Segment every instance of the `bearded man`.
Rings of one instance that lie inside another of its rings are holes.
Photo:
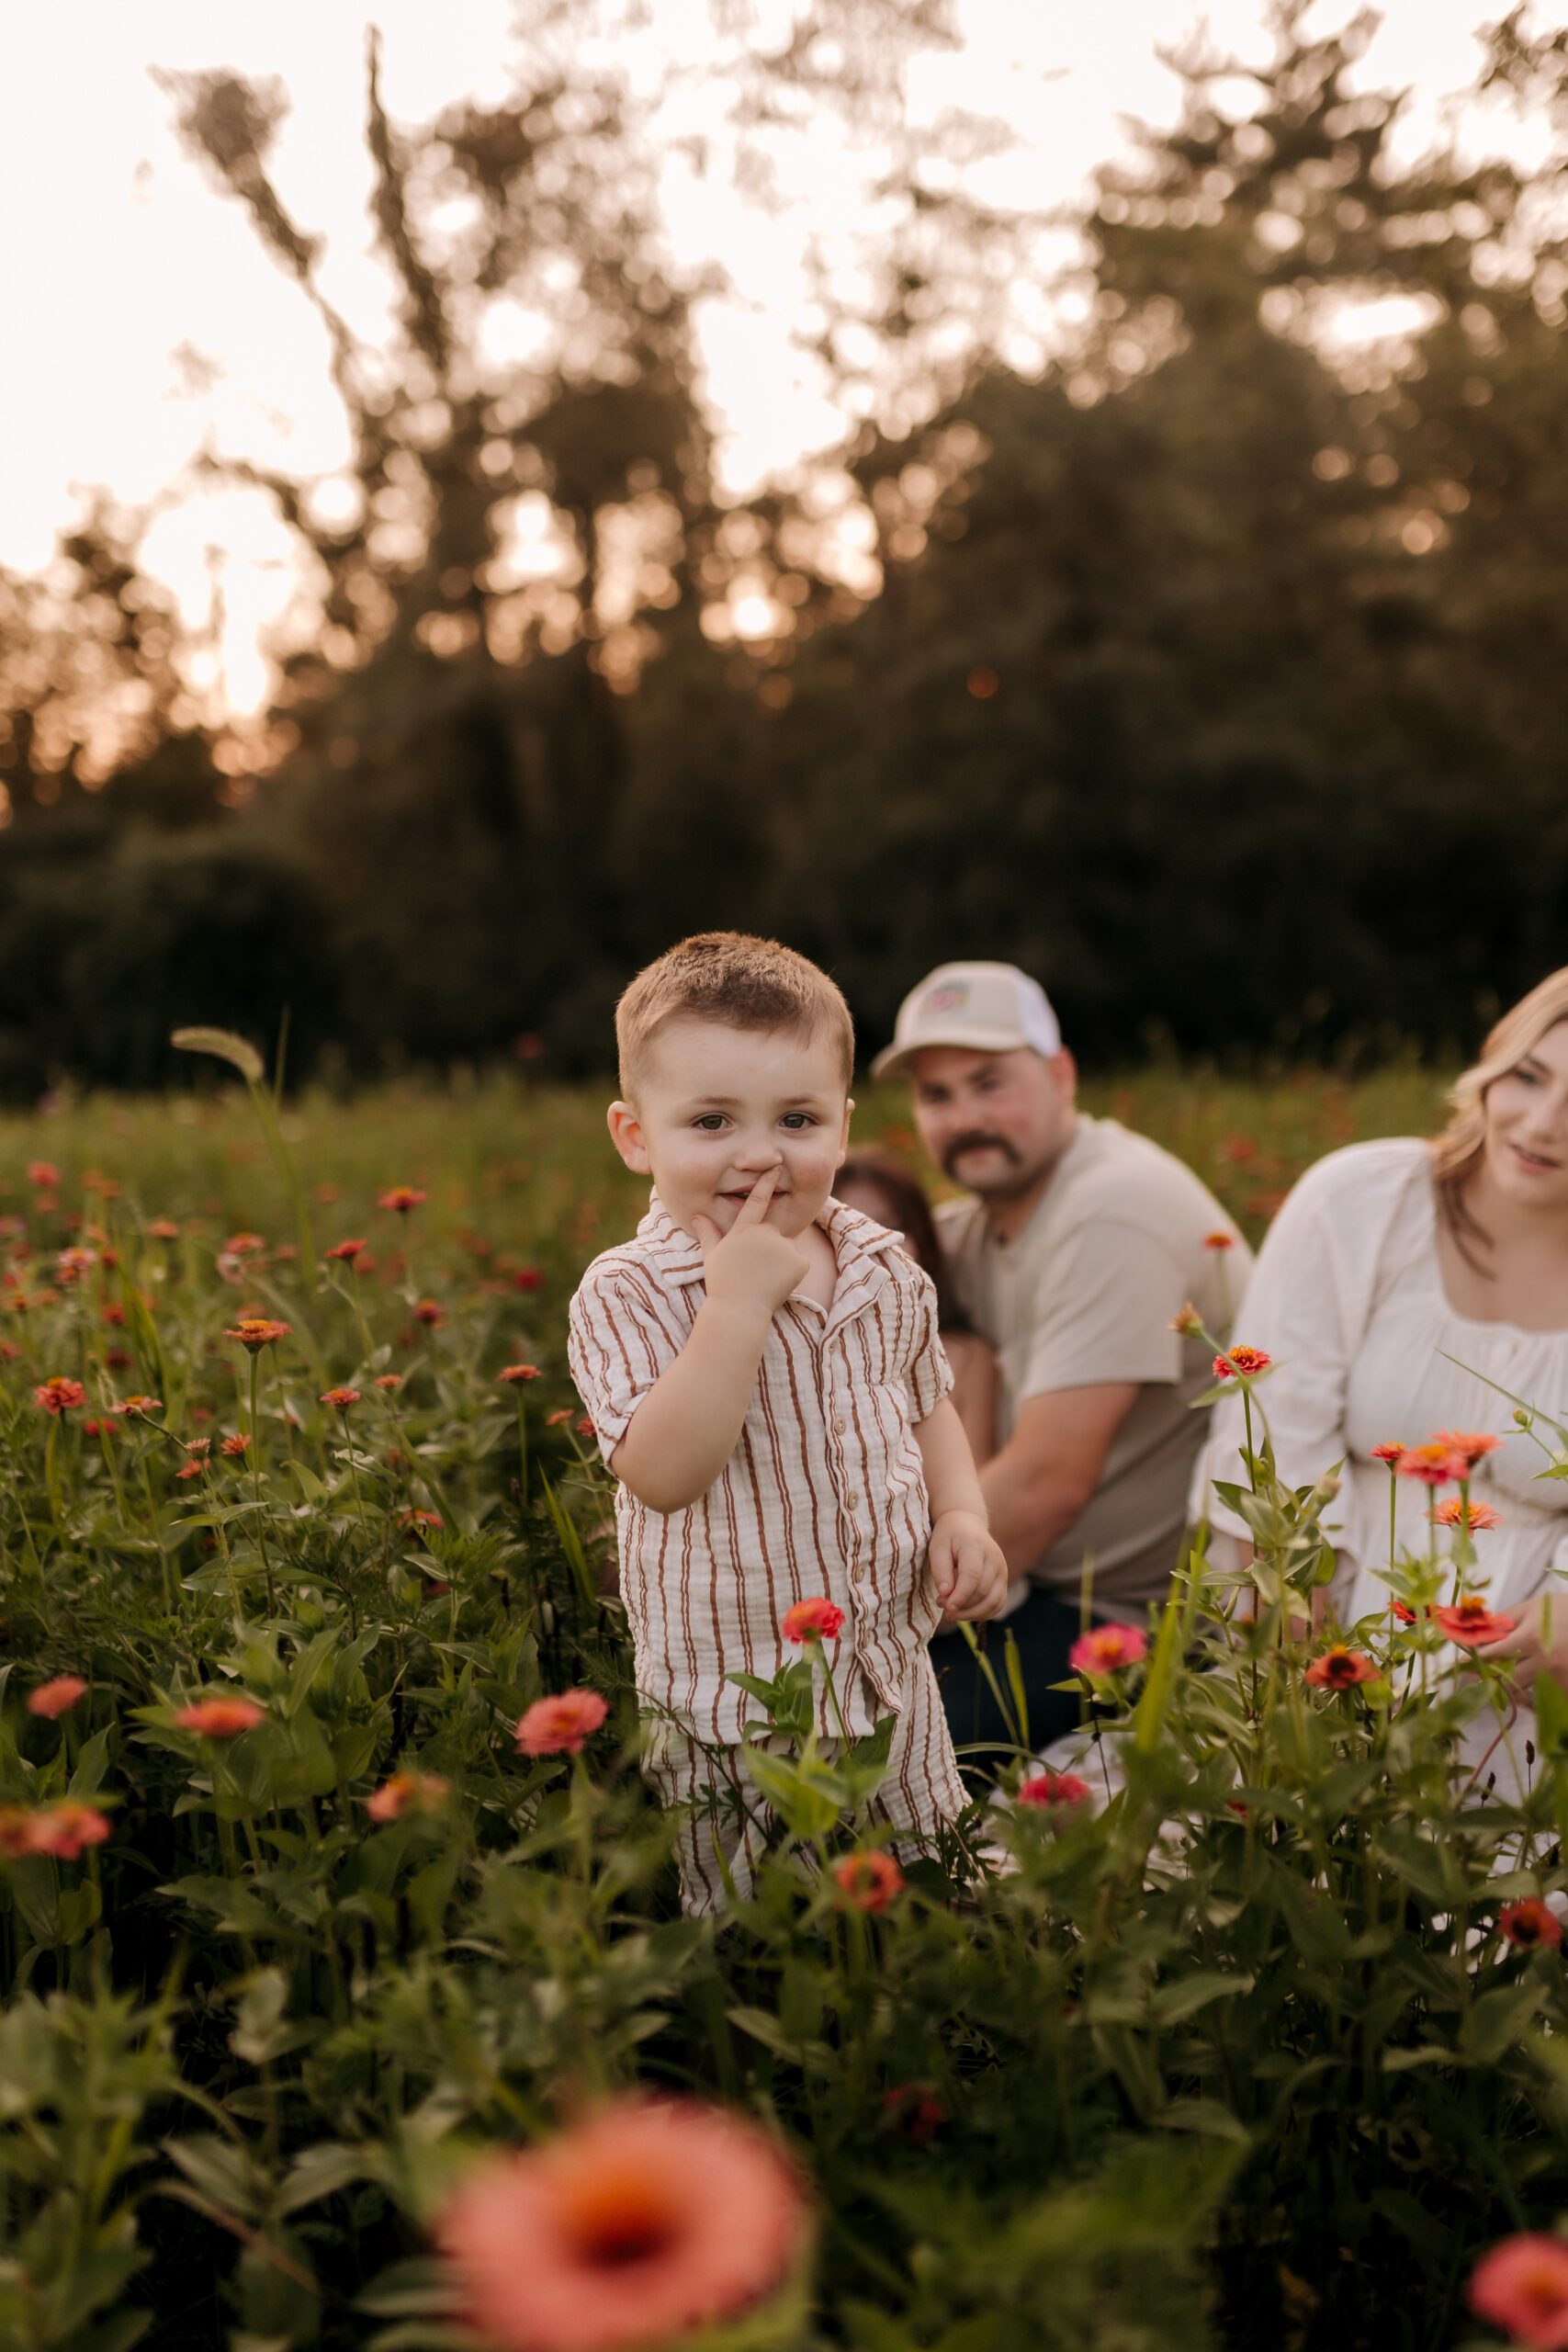
[[[1038,1747],[1078,1720],[1077,1699],[1051,1688],[1068,1675],[1067,1653],[1086,1621],[1144,1624],[1150,1602],[1163,1601],[1180,1553],[1190,1476],[1207,1418],[1190,1407],[1213,1377],[1208,1351],[1172,1327],[1189,1300],[1211,1331],[1226,1335],[1251,1260],[1230,1218],[1190,1168],[1143,1136],[1077,1108],[1077,1067],[1040,984],[1011,964],[943,964],[903,1001],[893,1042],[872,1066],[876,1077],[897,1071],[909,1079],[914,1119],[932,1160],[966,1196],[938,1208],[937,1220],[952,1288],[969,1322],[996,1351],[998,1377],[998,1449],[980,1474],[992,1532],[1007,1557],[1014,1599],[1006,1623],[1019,1645],[1031,1745]],[[962,1635],[952,1631],[931,1645],[958,1747],[1006,1747],[1008,1726]],[[988,1655],[1003,1688],[1001,1630],[991,1628]]]

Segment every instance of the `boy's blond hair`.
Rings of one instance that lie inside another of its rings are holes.
[[[732,932],[715,932],[687,937],[637,974],[618,1001],[615,1018],[621,1090],[630,1099],[651,1041],[669,1022],[682,1016],[708,1020],[743,1031],[795,1033],[811,1039],[825,1035],[839,1049],[846,1091],[852,1079],[854,1053],[853,1020],[836,983],[808,959],[778,942]]]

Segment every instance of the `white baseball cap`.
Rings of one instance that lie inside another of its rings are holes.
[[[942,965],[931,972],[905,998],[897,1013],[894,1041],[872,1061],[872,1075],[877,1079],[894,1072],[912,1055],[929,1046],[964,1047],[979,1051],[1004,1052],[1028,1047],[1046,1058],[1061,1050],[1062,1040],[1056,1015],[1040,985],[1014,965],[988,962],[963,962]]]

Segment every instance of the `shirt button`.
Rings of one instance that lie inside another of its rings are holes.
[[[847,1423],[841,1416],[835,1416],[832,1425],[835,1433],[842,1435],[846,1429]]]
[[[851,1493],[846,1498],[848,1508],[852,1510],[858,1508],[860,1503],[860,1497],[855,1493]]]

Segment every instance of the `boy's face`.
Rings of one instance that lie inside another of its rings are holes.
[[[836,1049],[827,1038],[812,1039],[794,1033],[740,1030],[689,1015],[671,1021],[657,1034],[645,1054],[635,1103],[616,1102],[608,1112],[609,1129],[624,1161],[637,1172],[651,1174],[664,1207],[685,1231],[699,1213],[728,1233],[754,1183],[770,1169],[777,1173],[765,1220],[789,1238],[803,1233],[821,1211],[847,1150],[851,1110]]]

